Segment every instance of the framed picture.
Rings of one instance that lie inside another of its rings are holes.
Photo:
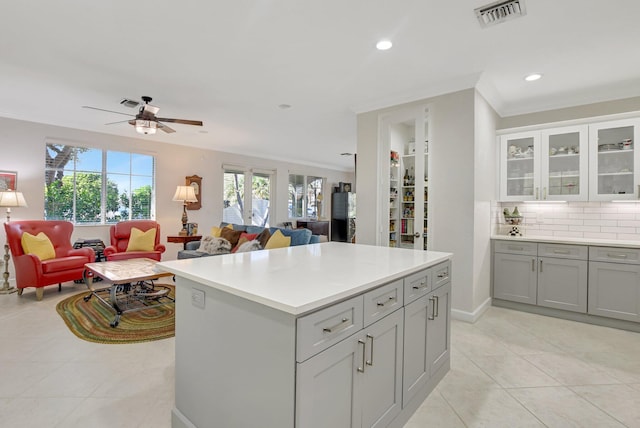
[[[0,171],[0,191],[13,190],[15,191],[17,186],[17,172],[13,171]]]
[[[202,183],[202,178],[196,175],[191,176],[186,176],[186,185],[193,187],[197,200],[197,202],[192,203],[188,203],[186,207],[187,210],[199,210],[201,207]]]

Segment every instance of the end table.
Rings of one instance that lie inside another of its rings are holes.
[[[202,235],[181,236],[175,235],[177,236],[167,236],[167,242],[172,243],[182,243],[183,245],[183,249],[186,250],[186,245],[188,242],[201,240],[202,236]]]

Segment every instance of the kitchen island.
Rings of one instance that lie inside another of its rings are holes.
[[[326,243],[214,257],[161,262],[158,267],[176,274],[176,323],[175,406],[172,413],[172,427],[301,427],[402,426],[449,369],[450,327],[451,254],[329,242]]]

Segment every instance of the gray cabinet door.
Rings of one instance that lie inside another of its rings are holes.
[[[359,401],[359,395],[363,374],[358,371],[358,367],[362,367],[362,361],[365,354],[364,341],[360,344],[356,335],[342,341],[302,363],[297,363],[296,388],[296,428],[307,428],[346,427],[353,428],[361,426],[361,405]]]
[[[366,353],[362,387],[362,427],[386,427],[400,412],[402,408],[402,367],[403,345],[403,309],[400,309],[373,324],[365,330]],[[326,427],[342,425],[323,425]]]
[[[538,257],[538,271],[537,304],[542,306],[583,313],[587,312],[587,292],[588,262],[584,260],[574,260],[558,258]]]
[[[433,299],[431,295],[426,295],[413,302],[405,307],[404,319],[403,391],[403,407],[407,405],[419,390],[425,385],[429,378],[430,363],[427,356],[427,320],[430,316]]]
[[[537,298],[537,267],[536,269],[537,258],[532,256],[500,253],[494,253],[494,268],[493,297],[495,298],[531,304],[535,305]]]
[[[450,347],[450,319],[449,321],[451,302],[450,298],[451,288],[450,283],[431,293],[433,301],[433,307],[434,311],[428,319],[427,334],[427,355],[430,367],[430,375],[432,375],[444,364],[449,361]]]
[[[627,264],[599,262],[589,262],[589,294],[588,313],[608,317],[632,321],[640,322],[640,266]]]

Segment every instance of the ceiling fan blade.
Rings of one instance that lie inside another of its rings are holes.
[[[92,109],[95,110],[113,113],[130,116],[135,116],[135,115],[109,110],[99,108],[88,106],[82,106],[82,108]]]
[[[123,121],[119,121],[107,123],[104,125],[110,125],[122,123],[128,122],[132,122],[129,120],[125,120]]]
[[[157,128],[165,132],[166,133],[172,133],[176,132],[175,130],[166,125],[159,122],[157,122]]]
[[[198,126],[203,126],[203,122],[202,121],[190,120],[177,119],[167,118],[156,118],[157,121],[161,121],[166,122],[184,124]]]

